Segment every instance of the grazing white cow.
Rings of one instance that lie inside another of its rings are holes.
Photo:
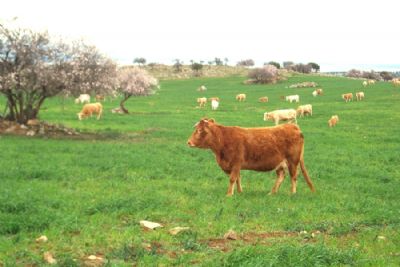
[[[311,104],[307,104],[305,105],[301,105],[297,108],[296,112],[297,110],[297,115],[300,115],[300,117],[304,117],[304,115],[308,114],[312,116],[312,106]]]
[[[203,92],[201,91],[205,91],[208,89],[203,85],[201,85],[201,86],[197,88],[197,91]]]
[[[82,104],[86,102],[86,103],[90,103],[90,95],[88,94],[80,94],[80,96],[79,97],[75,99],[75,103],[77,104],[82,103]]]
[[[291,104],[293,101],[298,102],[299,102],[300,97],[298,96],[300,95],[290,95],[285,97],[286,101],[289,101]]]
[[[246,99],[246,94],[242,94],[244,93],[236,95],[236,101],[237,99],[240,103],[240,101],[245,101]]]
[[[201,97],[203,98],[197,98],[197,102],[199,105],[199,107],[203,107],[205,106],[207,102],[207,98],[205,97]]]
[[[362,85],[364,86],[362,87],[366,87],[368,84],[368,82],[367,81],[363,81]]]
[[[315,89],[312,93],[312,94],[315,98],[318,94],[318,93]]]
[[[264,115],[264,121],[270,120],[268,121],[274,121],[277,126],[279,123],[279,121],[289,121],[293,122],[294,121],[297,125],[296,114],[297,116],[296,110],[292,109],[286,109],[282,110],[277,110],[270,112],[265,112]]]
[[[356,97],[357,101],[360,101],[364,99],[364,92],[360,91],[361,92],[356,92]]]
[[[213,110],[217,110],[219,106],[219,101],[213,99],[211,102],[212,111]]]

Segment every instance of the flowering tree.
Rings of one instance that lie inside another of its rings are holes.
[[[352,69],[350,70],[346,73],[347,78],[348,77],[359,78],[361,78],[363,74],[362,71],[356,69]]]
[[[115,73],[115,64],[101,55],[94,47],[84,45],[79,42],[69,45],[64,42],[52,40],[46,32],[40,33],[25,29],[8,28],[0,24],[0,93],[7,98],[7,105],[6,118],[21,123],[25,123],[30,119],[36,119],[40,109],[45,100],[60,93],[76,95],[82,92],[100,91],[105,92],[113,88]]]
[[[123,67],[118,70],[118,90],[122,93],[124,97],[120,103],[120,108],[124,113],[128,113],[128,110],[124,107],[124,103],[132,96],[146,96],[152,94],[158,86],[158,81],[144,70],[136,67]]]
[[[279,75],[277,67],[273,65],[266,65],[262,68],[258,68],[254,69],[250,72],[249,73],[249,78],[255,83],[275,83],[279,80]]]

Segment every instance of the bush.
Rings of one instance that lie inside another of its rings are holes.
[[[273,65],[267,65],[262,68],[257,68],[251,71],[248,76],[254,84],[255,83],[259,83],[263,84],[270,83],[276,83],[279,79],[278,69]]]
[[[196,62],[192,63],[191,67],[193,71],[195,76],[200,76],[201,72],[202,68],[203,70],[203,65],[201,63],[197,63]]]
[[[294,65],[294,62],[290,61],[284,61],[283,64],[283,68],[287,69],[291,69],[289,68]]]
[[[362,77],[368,79],[376,80],[380,80],[382,79],[380,75],[378,75],[380,74],[376,72],[372,70],[369,72],[366,71],[362,73]]]
[[[274,66],[278,69],[282,68],[281,67],[279,63],[274,61],[270,61],[270,62],[263,64],[266,65],[273,65]]]
[[[389,81],[393,79],[393,74],[389,72],[385,71],[381,71],[383,72],[380,72],[380,75],[384,81]]]
[[[245,59],[247,60],[242,60],[237,63],[237,66],[244,66],[246,67],[253,66],[255,65],[254,60],[250,59]]]
[[[317,63],[311,62],[307,64],[312,68],[310,69],[314,70],[315,72],[319,72],[320,71],[320,67]]]
[[[309,65],[305,65],[307,64],[298,63],[300,64],[296,64],[289,67],[289,69],[300,73],[310,73],[312,69],[313,68]]]
[[[346,76],[349,77],[358,78],[362,78],[362,71],[354,69],[351,69],[351,70],[347,72]]]

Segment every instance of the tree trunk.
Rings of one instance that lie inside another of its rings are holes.
[[[124,98],[120,103],[120,107],[122,111],[126,114],[130,113],[129,112],[124,106],[124,103],[132,96],[130,95],[126,94],[125,93]]]
[[[19,98],[23,98],[23,96],[7,95],[7,104],[6,111],[8,108],[8,113],[4,115],[7,120],[15,121],[21,124],[25,124],[28,120],[32,119],[36,119],[41,106],[46,98],[45,96],[40,96],[40,98],[35,98],[24,101]]]

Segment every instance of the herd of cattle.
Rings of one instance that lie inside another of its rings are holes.
[[[297,117],[303,117],[306,115],[312,116],[312,104],[307,104],[298,106],[296,110],[294,109],[284,109],[276,110],[264,113],[264,121],[273,121],[277,126],[280,121],[284,121],[293,122],[297,124]],[[206,106],[207,101],[211,102],[212,110],[216,110],[219,106],[219,97],[212,97],[207,99],[206,97],[201,97],[196,99],[200,109]],[[296,95],[281,96],[280,98],[291,103],[293,102],[300,103],[300,96],[296,94]],[[338,115],[333,115],[328,121],[328,127],[334,127],[339,120]],[[353,93],[346,93],[342,95],[342,99],[346,102],[353,101]],[[360,91],[355,93],[357,101],[360,101],[364,99],[365,95],[363,91]],[[312,92],[312,96],[315,97],[323,95],[323,89],[319,88]],[[236,95],[236,100],[241,102],[246,100],[246,94],[241,93]],[[269,102],[269,98],[267,96],[259,97],[259,101],[264,103]],[[364,87],[375,83],[375,80],[368,80],[363,82]],[[201,92],[208,89],[203,85],[196,89]]]

